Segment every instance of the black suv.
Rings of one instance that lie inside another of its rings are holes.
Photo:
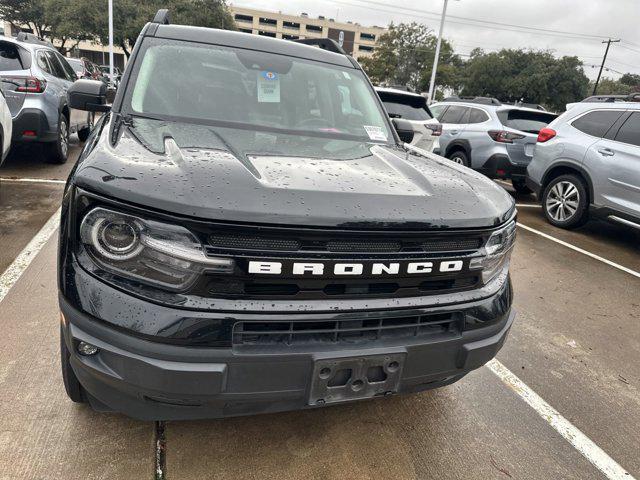
[[[407,133],[402,120],[391,122],[361,67],[331,40],[315,40],[316,46],[226,31],[168,24],[166,12],[161,12],[141,31],[112,107],[105,106],[105,87],[99,82],[79,79],[70,91],[69,100],[75,108],[104,111],[66,185],[60,234],[59,271],[62,369],[66,390],[73,402],[88,402],[97,410],[116,410],[141,419],[176,419],[218,417],[316,407],[346,401],[428,389],[452,383],[490,360],[503,344],[514,317],[508,267],[515,234],[515,203],[501,188],[471,170],[402,143],[396,129]]]

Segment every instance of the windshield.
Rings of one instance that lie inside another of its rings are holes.
[[[309,145],[313,145],[317,155],[332,158],[327,153],[352,149],[361,150],[356,144],[391,143],[394,139],[384,118],[384,114],[363,74],[357,70],[296,58],[255,51],[161,39],[146,39],[143,60],[137,63],[134,72],[135,83],[132,91],[125,100],[134,116],[206,124],[218,136],[237,144],[239,136],[245,138],[240,143],[257,146],[266,143],[271,146],[267,150],[286,155],[297,155]],[[229,130],[237,130],[232,136]]]

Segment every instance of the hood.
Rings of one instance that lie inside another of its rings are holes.
[[[72,181],[82,188],[130,203],[167,212],[206,220],[291,226],[309,226],[363,229],[433,229],[494,227],[505,221],[513,213],[514,201],[504,190],[482,175],[433,154],[416,155],[397,147],[368,144],[358,158],[316,158],[309,155],[295,156],[270,153],[240,153],[205,126],[188,125],[188,133],[162,122],[148,123],[121,128],[114,145],[109,139],[109,125],[105,126],[94,149],[81,160]]]

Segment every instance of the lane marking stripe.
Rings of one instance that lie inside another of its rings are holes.
[[[631,475],[581,431],[565,418],[499,361],[494,359],[485,364],[503,383],[509,387],[540,415],[544,420],[610,480],[635,480]]]
[[[612,261],[597,255],[566,242],[540,231],[520,223],[516,224],[522,228],[545,238],[559,244],[604,263],[610,266],[625,272],[638,278],[640,278],[640,273],[631,269],[618,264]]]
[[[58,227],[59,223],[61,208],[57,210],[14,260],[0,276],[0,303],[5,297],[27,268]]]
[[[542,206],[537,204],[517,204],[516,202],[516,207],[521,208],[542,208]]]
[[[0,182],[15,183],[36,183],[59,184],[63,184],[63,185],[67,182],[63,180],[51,179],[27,178],[20,178],[0,177]]]

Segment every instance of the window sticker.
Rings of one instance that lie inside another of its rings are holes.
[[[377,126],[373,126],[363,125],[363,126],[371,140],[382,141],[388,141],[384,131],[382,127]]]
[[[258,95],[258,102],[263,103],[276,103],[280,102],[280,80],[278,75],[276,72],[268,71],[262,71],[258,73],[257,81]]]

